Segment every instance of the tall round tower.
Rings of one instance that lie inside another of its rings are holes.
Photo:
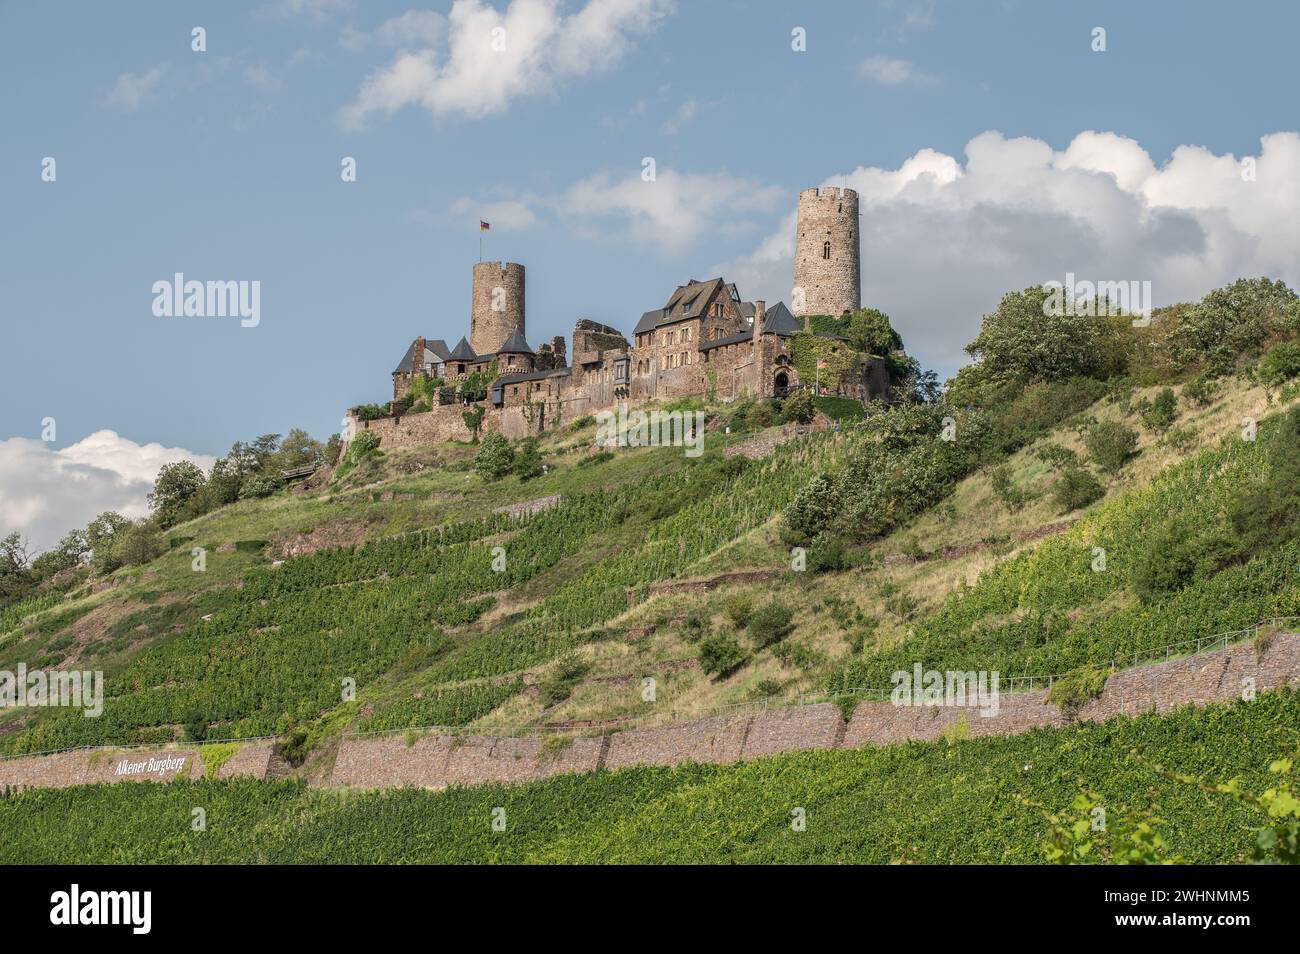
[[[515,329],[526,336],[525,319],[525,270],[522,264],[499,262],[478,262],[473,268],[471,326],[470,345],[477,355],[495,354]]]
[[[860,250],[858,196],[855,190],[825,187],[802,190],[798,198],[794,272],[793,311],[795,315],[839,315],[860,309]]]

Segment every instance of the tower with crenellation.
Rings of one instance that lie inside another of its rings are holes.
[[[860,309],[860,247],[858,194],[853,189],[830,187],[805,189],[798,196],[792,310],[795,315],[839,315]]]
[[[525,268],[519,263],[493,262],[477,262],[473,268],[470,346],[477,355],[495,354],[515,329],[526,338],[525,317]]]

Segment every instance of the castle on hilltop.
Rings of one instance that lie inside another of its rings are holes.
[[[831,356],[852,351],[841,337],[812,330],[811,315],[844,315],[860,308],[860,246],[857,192],[828,186],[799,193],[792,304],[743,300],[735,284],[719,277],[680,284],[661,307],[642,313],[629,340],[614,327],[584,317],[575,322],[570,358],[562,336],[533,349],[526,340],[525,267],[519,263],[479,262],[473,267],[470,333],[449,348],[444,340],[416,337],[392,374],[393,396],[389,417],[367,420],[350,411],[357,426],[379,430],[384,445],[398,446],[470,437],[462,412],[467,401],[482,404],[482,430],[521,438],[618,404],[693,397],[727,401],[744,396],[779,398],[814,383],[801,377],[790,348],[791,337],[802,331],[817,335]],[[882,356],[864,356],[821,392],[864,401],[887,398],[888,380]],[[482,402],[467,394],[467,382],[486,382]]]

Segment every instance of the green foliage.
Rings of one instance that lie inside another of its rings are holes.
[[[807,388],[802,388],[792,392],[785,400],[782,407],[781,418],[782,422],[791,422],[805,424],[812,423],[816,410],[811,390]]]
[[[767,401],[759,401],[747,410],[744,420],[754,427],[763,428],[771,426],[775,418],[775,413],[772,403]]]
[[[270,496],[285,487],[285,480],[277,473],[256,473],[248,476],[240,487],[239,499],[256,499]]]
[[[1239,280],[1209,293],[1199,303],[1188,310],[1170,336],[1171,353],[1177,366],[1183,368],[1204,368],[1214,374],[1227,374],[1241,361],[1253,359],[1272,336],[1295,333],[1300,327],[1300,305],[1294,292],[1281,281],[1257,278]]]
[[[988,419],[988,453],[994,456],[1007,455],[1037,439],[1084,410],[1106,394],[1108,386],[1105,382],[1088,378],[1073,377],[1057,381],[1035,381],[1023,386],[1009,385],[990,392],[984,412]]]
[[[843,377],[862,360],[862,355],[848,344],[835,338],[824,337],[800,331],[787,338],[786,343],[791,362],[798,374],[800,382],[808,388],[818,381],[823,389],[834,391]]]
[[[162,554],[167,548],[156,526],[150,521],[141,521],[133,524],[114,540],[112,559],[119,565],[135,566],[147,563]]]
[[[544,705],[549,706],[555,705],[569,698],[577,684],[582,680],[590,669],[590,664],[575,652],[570,649],[559,656],[552,667],[538,684],[540,698]]]
[[[816,409],[834,421],[841,422],[850,422],[862,420],[865,416],[866,410],[863,403],[855,399],[823,395],[816,397],[814,402]]]
[[[356,433],[350,444],[348,454],[348,461],[353,464],[358,463],[372,452],[378,449],[381,440],[377,432],[366,429]]]
[[[1062,813],[1047,816],[1049,831],[1042,848],[1045,859],[1050,863],[1064,865],[1085,864],[1152,865],[1180,863],[1183,859],[1167,856],[1168,843],[1158,829],[1164,822],[1149,812],[1138,818],[1132,818],[1125,812],[1103,808],[1101,796],[1085,790],[1072,801],[1073,815]]]
[[[520,444],[515,456],[511,470],[523,481],[531,480],[541,476],[544,471],[543,459],[538,448],[537,438],[530,437],[523,440]]]
[[[990,472],[990,480],[992,489],[995,496],[1010,512],[1017,512],[1022,509],[1027,500],[1027,494],[1023,489],[1016,486],[1012,477],[1010,468],[1006,463],[993,468]]]
[[[213,743],[200,746],[198,750],[204,769],[204,777],[210,780],[216,778],[219,771],[238,751],[241,743],[235,742],[227,742],[225,743]]]
[[[1282,342],[1273,346],[1264,356],[1260,363],[1259,374],[1260,380],[1270,387],[1276,387],[1300,375],[1300,342]]]
[[[1221,383],[1211,375],[1204,374],[1187,383],[1183,389],[1183,396],[1194,405],[1198,407],[1208,407],[1215,400],[1221,389]]]
[[[474,459],[474,468],[486,481],[497,481],[510,474],[515,464],[515,450],[507,438],[499,433],[490,433],[482,440],[480,449]]]
[[[606,863],[799,863],[1041,864],[1048,861],[1042,845],[1053,840],[1046,813],[1067,827],[1086,815],[1091,838],[1092,807],[1104,808],[1107,830],[1081,860],[1122,860],[1133,840],[1124,835],[1126,825],[1146,821],[1163,837],[1157,853],[1202,865],[1254,861],[1264,829],[1278,829],[1282,851],[1263,849],[1268,860],[1284,860],[1294,818],[1292,773],[1278,769],[1278,744],[1300,720],[1300,694],[1288,689],[1242,703],[1003,736],[835,751],[806,751],[729,765],[699,764],[562,775],[534,784],[348,792],[248,779],[165,784],[125,783],[61,789],[34,789],[0,801],[0,864],[248,863]],[[1226,791],[1202,791],[1129,755],[1135,750],[1160,760],[1180,776],[1235,780],[1238,793],[1277,791],[1268,808]],[[240,818],[196,833],[176,824],[201,802],[213,818]],[[805,806],[810,824],[793,837],[784,806]],[[513,822],[506,839],[483,821],[499,806]],[[1079,779],[1087,779],[1089,806],[1078,805]]]
[[[496,682],[423,692],[418,698],[413,697],[379,706],[376,712],[358,726],[362,731],[439,726],[462,726],[483,717],[523,690],[523,681],[517,677]]]
[[[1038,285],[1005,295],[994,313],[984,316],[978,336],[965,349],[977,363],[963,367],[950,386],[949,401],[989,406],[993,394],[1009,386],[1018,389],[1035,380],[1050,382],[1076,377],[1105,379],[1123,371],[1125,363],[1124,328],[1129,321],[1057,309],[1054,315],[1048,292]]]
[[[1135,453],[1138,439],[1136,431],[1117,421],[1102,421],[1092,425],[1085,434],[1084,442],[1093,460],[1102,470],[1112,474],[1118,473]]]
[[[366,404],[354,408],[357,417],[362,421],[370,421],[389,416],[390,409],[388,404]]]
[[[753,611],[748,624],[748,635],[755,649],[760,649],[778,642],[786,636],[792,628],[793,612],[789,606],[776,599]]]
[[[581,458],[576,465],[578,467],[591,467],[600,465],[614,459],[614,453],[610,451],[601,451],[597,453],[588,455]]]
[[[153,516],[159,527],[165,529],[186,518],[188,504],[202,489],[207,480],[203,471],[190,461],[183,460],[163,465],[160,469],[152,491],[148,497]]]
[[[1052,488],[1053,499],[1059,511],[1064,514],[1087,506],[1104,496],[1105,490],[1097,480],[1089,472],[1078,466],[1066,466]]]
[[[462,412],[462,417],[463,421],[472,434],[471,442],[475,444],[479,443],[482,422],[487,408],[481,405],[477,405],[469,410]]]
[[[728,598],[725,609],[726,615],[736,627],[741,628],[747,626],[753,612],[753,600],[748,594],[738,593]]]
[[[1075,669],[1055,680],[1047,692],[1046,701],[1056,706],[1064,714],[1071,717],[1089,701],[1101,697],[1107,678],[1105,671],[1095,667],[1086,666]]]
[[[709,636],[701,640],[698,646],[697,657],[703,672],[710,676],[717,677],[726,676],[740,667],[748,657],[735,635],[727,632],[721,632]]]
[[[1150,403],[1144,401],[1139,410],[1140,416],[1148,429],[1160,431],[1167,431],[1177,418],[1177,398],[1172,388],[1166,387],[1158,392],[1154,401]]]

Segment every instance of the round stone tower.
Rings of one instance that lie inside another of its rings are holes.
[[[476,355],[495,354],[515,329],[526,336],[525,319],[525,270],[522,264],[499,262],[479,262],[473,268],[471,326],[470,344]]]
[[[839,315],[860,309],[860,250],[858,196],[855,190],[825,187],[803,190],[798,198],[794,272],[793,311],[795,315]]]

